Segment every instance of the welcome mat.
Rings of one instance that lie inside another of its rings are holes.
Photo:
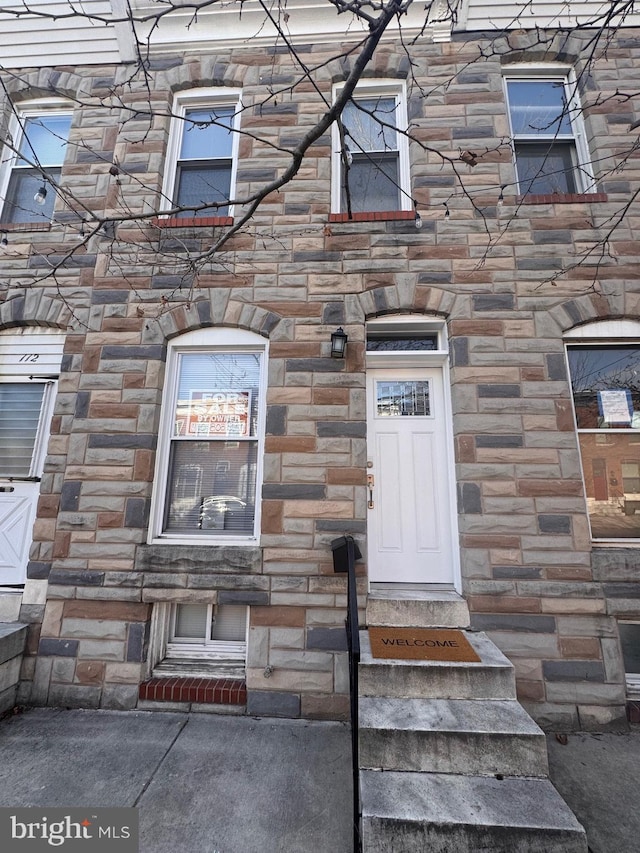
[[[465,662],[479,662],[480,658],[461,630],[412,628],[379,627],[368,628],[373,658],[425,660]]]

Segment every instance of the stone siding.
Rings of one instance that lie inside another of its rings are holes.
[[[368,75],[391,80],[412,76],[432,93],[426,100],[410,79],[408,111],[417,142],[410,145],[412,189],[424,226],[418,231],[411,220],[330,222],[330,137],[314,144],[296,180],[262,204],[249,228],[233,238],[219,259],[190,272],[184,249],[207,250],[225,225],[213,220],[165,228],[149,219],[119,226],[115,241],[97,234],[52,277],[42,276],[77,239],[77,217],[59,202],[52,229],[12,228],[3,257],[0,330],[30,324],[58,326],[68,332],[26,588],[39,591],[19,613],[30,630],[19,695],[23,702],[83,707],[132,708],[146,670],[151,607],[155,601],[216,600],[250,605],[247,677],[248,713],[343,718],[348,712],[348,680],[344,648],[345,578],[333,574],[330,541],[353,533],[366,553],[366,430],[364,348],[365,320],[393,313],[416,313],[445,319],[449,338],[463,584],[475,627],[487,630],[516,665],[519,696],[541,721],[573,727],[600,725],[620,717],[626,696],[615,617],[640,617],[640,587],[635,549],[591,550],[562,333],[589,320],[640,316],[637,220],[629,214],[609,244],[616,261],[578,266],[553,284],[549,278],[601,235],[639,181],[637,162],[599,183],[599,194],[521,204],[513,191],[513,171],[499,55],[478,62],[478,39],[449,43],[416,42],[410,67],[401,45],[384,42]],[[146,544],[167,343],[184,331],[211,326],[241,327],[269,339],[268,411],[260,547],[241,551]],[[149,68],[156,116],[148,116],[149,92],[122,67],[59,69],[58,85],[76,100],[70,145],[62,179],[97,215],[146,214],[159,203],[173,94],[194,86],[241,87],[243,131],[237,182],[240,196],[289,164],[284,152],[327,107],[310,85],[285,92],[277,106],[264,102],[269,79],[286,86],[298,73],[290,55],[239,46],[213,55],[184,53]],[[610,96],[635,86],[640,60],[638,33],[623,33],[612,41],[581,94],[591,155],[595,163],[627,146],[633,104]],[[455,158],[465,149],[490,152],[475,168],[456,162],[467,182],[495,188],[470,205],[436,152]],[[323,97],[345,73],[326,45],[298,46],[303,59],[314,66]],[[5,79],[7,94],[23,100],[41,93],[47,69]],[[329,358],[329,336],[338,324],[350,335],[345,361]],[[562,60],[580,68],[584,34],[566,38]],[[540,60],[525,35],[514,34],[519,60]],[[117,181],[108,171],[115,159],[121,166]],[[113,110],[100,108],[100,98],[112,98]],[[487,222],[495,239],[487,250]],[[497,205],[502,185],[512,187]]]

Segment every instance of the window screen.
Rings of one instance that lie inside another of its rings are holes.
[[[182,128],[180,150],[177,167],[176,184],[174,203],[178,206],[200,206],[214,201],[221,205],[193,210],[184,210],[177,215],[184,217],[196,215],[201,216],[211,215],[226,216],[228,212],[228,201],[230,197],[232,165],[234,109],[229,107],[186,109]]]
[[[539,79],[508,79],[506,83],[509,111],[519,189],[522,194],[536,194],[573,193],[581,191],[577,177],[577,156],[575,136],[565,78],[552,79],[543,78]]]
[[[183,603],[175,605],[173,641],[188,643],[206,644],[212,641],[235,642],[244,642],[246,638],[247,607],[243,605],[220,605],[216,606],[204,603]]]
[[[395,97],[379,97],[375,98],[359,98],[345,107],[342,118],[346,133],[346,142],[352,158],[351,167],[343,174],[342,209],[356,212],[397,210],[401,208],[398,140],[397,125],[397,101]]]

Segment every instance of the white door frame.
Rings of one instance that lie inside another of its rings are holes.
[[[446,464],[449,480],[449,496],[450,540],[449,544],[452,564],[452,580],[455,591],[462,593],[459,534],[458,529],[454,442],[452,423],[452,412],[448,347],[445,321],[438,318],[430,318],[423,315],[392,315],[367,322],[367,331],[393,335],[407,332],[423,335],[433,334],[436,340],[436,349],[432,350],[366,351],[366,368],[395,370],[423,368],[428,369],[439,368],[442,374],[445,426]],[[420,586],[426,587],[433,586],[426,582]]]

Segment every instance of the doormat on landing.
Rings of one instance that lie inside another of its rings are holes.
[[[368,628],[373,658],[471,662],[479,662],[480,658],[461,630],[440,629],[379,627]]]

